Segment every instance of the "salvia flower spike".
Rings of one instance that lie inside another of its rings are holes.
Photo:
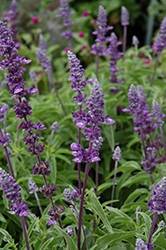
[[[129,25],[129,14],[127,10],[123,5],[121,8],[121,24],[124,28],[123,29],[123,61],[125,58],[126,45],[127,33],[127,25]]]
[[[104,55],[105,53],[106,48],[105,47],[106,37],[107,31],[113,29],[113,27],[111,26],[107,26],[107,17],[105,9],[101,5],[99,6],[97,22],[98,29],[91,33],[98,36],[97,37],[95,40],[95,44],[92,45],[92,49],[91,52],[92,54],[96,54],[96,76],[98,80],[98,75],[99,59],[99,55]]]
[[[55,16],[57,17],[61,17],[63,20],[63,24],[66,28],[66,31],[63,32],[62,35],[63,36],[67,39],[69,39],[70,47],[72,48],[70,48],[73,52],[73,46],[71,38],[73,37],[73,32],[70,28],[70,27],[73,22],[70,16],[75,13],[75,11],[71,11],[69,10],[68,1],[66,0],[60,0],[60,4],[61,12]]]
[[[114,151],[112,159],[115,161],[115,164],[114,177],[112,191],[111,200],[115,199],[114,198],[115,186],[116,180],[116,176],[118,163],[121,159],[121,150],[119,146],[117,146]],[[111,205],[112,207],[112,202]]]
[[[161,136],[162,138],[162,142],[164,147],[165,155],[166,157],[166,147],[165,142],[164,135],[162,127],[163,123],[164,125],[164,120],[165,114],[162,113],[162,110],[159,104],[156,100],[153,100],[152,105],[153,115],[155,119],[155,123],[156,127],[159,127],[160,129]]]

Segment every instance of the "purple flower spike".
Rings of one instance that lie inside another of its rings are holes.
[[[4,112],[5,112],[3,108],[2,109],[0,105],[0,123],[3,122],[4,122]]]
[[[58,130],[59,126],[57,121],[55,121],[51,126],[51,130],[55,132]]]
[[[47,44],[42,34],[40,34],[39,37],[39,46],[43,52],[47,52],[48,49]]]
[[[147,246],[148,244],[144,242],[141,238],[137,238],[136,242],[136,246],[135,250],[151,250],[155,247],[151,245],[149,247]]]
[[[69,8],[67,0],[60,0],[61,13],[57,14],[56,17],[60,17],[62,18],[64,22],[63,23],[64,26],[70,26],[73,22],[70,17],[72,13],[73,14],[76,12],[74,11],[69,11]]]
[[[118,51],[118,46],[122,43],[120,42],[119,42],[117,37],[115,33],[113,32],[112,31],[110,38],[107,38],[108,42],[109,40],[109,44],[108,48],[105,53],[106,54],[110,56],[110,68],[111,76],[109,78],[110,82],[113,83],[123,83],[123,81],[122,80],[118,80],[117,77],[116,72],[120,71],[116,68],[117,60],[122,54],[123,56],[123,53]]]
[[[114,151],[112,159],[115,161],[120,161],[121,159],[121,150],[119,146],[117,146]]]
[[[16,48],[18,49],[20,46],[19,47],[19,42],[17,38],[18,33],[19,35],[18,31],[18,27],[17,22],[18,17],[17,2],[16,0],[12,0],[12,1],[9,12],[4,17],[5,22],[7,19],[10,22],[11,28],[13,35],[13,39],[15,43]]]
[[[132,43],[135,47],[136,49],[139,43],[139,41],[137,37],[135,36],[133,36],[132,39]]]
[[[74,198],[78,198],[80,194],[80,193],[77,187],[76,186],[72,193]]]
[[[38,191],[38,188],[35,182],[31,179],[30,178],[28,182],[29,192],[30,194],[35,193]]]
[[[123,5],[121,8],[121,25],[124,26],[129,25],[129,14],[127,10]]]
[[[33,82],[34,84],[37,80],[37,76],[35,72],[31,69],[29,73],[32,83]]]
[[[25,203],[25,201],[22,201],[20,204],[16,203],[10,205],[11,212],[12,210],[15,214],[21,216],[19,217],[24,217],[30,214],[27,210],[28,208],[28,207]]]
[[[159,215],[164,213],[165,211],[166,213],[166,177],[163,177],[159,182],[153,189],[152,193],[151,194],[152,198],[151,199],[148,203],[148,208],[150,212],[159,214]]]
[[[158,102],[154,100],[153,99],[152,105],[153,115],[155,119],[156,126],[159,127],[157,126],[162,126],[164,123],[164,118],[165,116],[162,112],[162,110]]]
[[[146,159],[142,160],[141,164],[143,164],[143,168],[147,171],[147,173],[151,174],[155,169],[155,167],[157,163],[156,160],[155,162],[157,156],[156,155],[155,148],[148,147],[146,151],[147,151]]]
[[[43,71],[46,71],[44,72],[48,73],[52,71],[52,66],[50,61],[47,56],[40,48],[36,48],[36,56],[42,67]]]
[[[68,201],[72,201],[74,197],[73,196],[72,191],[71,193],[70,189],[65,189],[64,191],[65,197],[65,199],[68,203]]]
[[[166,45],[166,16],[165,16],[161,23],[159,31],[154,42],[154,44],[155,50],[160,51],[164,49]]]
[[[11,143],[10,139],[8,138],[10,135],[10,133],[7,133],[5,130],[4,135],[5,136],[1,136],[0,141],[0,146],[6,147],[9,143]]]
[[[70,226],[68,226],[67,229],[67,235],[71,236],[73,239],[74,232],[73,228]]]
[[[20,191],[21,189],[18,184],[13,177],[9,175],[6,171],[1,168],[0,169],[0,184],[2,187],[3,193],[7,195],[4,196],[10,201],[15,203],[10,205],[11,211],[13,211],[16,213],[14,214],[19,214],[19,216],[26,216],[30,213],[28,212],[27,211],[27,206],[25,203],[25,201],[22,201],[20,204],[21,195]]]
[[[92,47],[91,53],[94,54],[103,54],[105,50],[104,44],[106,41],[106,34],[108,30],[112,30],[114,28],[111,26],[107,26],[107,17],[105,9],[104,10],[103,6],[99,6],[98,16],[97,20],[98,30],[96,30],[91,34],[97,35],[97,38],[95,40],[96,44],[93,44]]]
[[[20,189],[21,191],[21,189],[18,184],[13,177],[12,177],[8,174],[1,168],[0,169],[0,184],[2,187],[3,193],[4,193],[7,195],[5,196],[9,201],[14,202],[19,201],[21,197]]]
[[[56,191],[57,190],[57,186],[53,183],[45,185],[41,188],[40,187],[40,192],[44,193],[44,196],[47,197],[53,194],[55,190]]]
[[[70,17],[71,15],[75,13],[75,11],[69,11],[69,8],[67,0],[60,0],[60,3],[61,13],[57,14],[56,17],[61,17],[63,20],[63,25],[68,28],[66,32],[65,30],[62,34],[62,36],[63,36],[67,39],[71,37],[73,37],[73,33],[69,28],[69,27],[73,22]]]

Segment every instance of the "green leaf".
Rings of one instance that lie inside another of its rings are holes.
[[[135,190],[134,190],[128,197],[125,202],[124,204],[125,204],[132,201],[136,200],[138,196],[139,198],[140,195],[147,194],[148,194],[148,190],[144,188],[140,188]]]
[[[131,217],[130,217],[126,214],[120,210],[119,209],[107,206],[106,207],[109,211],[114,213],[123,218],[127,219],[126,222],[127,224],[127,221],[131,224],[135,225],[133,224],[135,224]]]
[[[111,233],[113,233],[112,227],[111,226],[106,216],[102,207],[95,194],[91,192],[89,192],[88,201],[88,202],[92,208],[94,211],[95,209],[96,215],[97,213],[99,217],[103,222],[107,230]]]
[[[141,173],[138,173],[135,175],[129,178],[126,182],[122,184],[122,187],[127,187],[125,186],[129,187],[134,184],[138,183],[142,183],[144,181],[149,181],[150,179],[148,174],[144,172],[139,172]]]
[[[0,221],[6,223],[6,220],[2,214],[0,212]]]
[[[70,250],[78,250],[76,245],[72,238],[66,234],[67,233],[63,231],[58,225],[54,224],[54,226],[59,233],[64,237]]]
[[[126,162],[122,165],[117,168],[117,173],[125,171],[127,171],[125,172],[130,171],[141,170],[141,168],[139,164],[137,162],[133,161],[130,161]],[[114,171],[106,178],[107,179],[114,175]]]
[[[160,233],[157,237],[155,241],[153,242],[152,243],[152,244],[155,243],[155,245],[162,247],[162,249],[166,249],[166,240],[163,233]]]
[[[44,250],[48,248],[47,247],[54,239],[54,237],[51,238],[46,241],[45,242],[40,249],[40,250]]]
[[[50,174],[51,181],[52,183],[56,183],[57,175],[57,168],[56,159],[54,155],[52,154],[50,158],[50,164],[51,176]]]
[[[97,247],[95,250],[107,249],[107,247],[111,244],[121,241],[122,241],[135,236],[136,233],[134,232],[125,232],[121,231],[123,232],[114,233],[105,235],[99,238],[98,238],[96,242],[98,246]],[[120,247],[119,249],[121,249]]]
[[[115,145],[114,132],[113,125],[104,125],[103,128],[104,133],[110,147],[113,152],[114,150]]]
[[[140,214],[143,218],[145,222],[146,227],[148,231],[150,230],[152,221],[150,217],[150,216],[143,212],[138,212],[138,214]]]

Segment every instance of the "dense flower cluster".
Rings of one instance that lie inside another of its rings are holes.
[[[68,202],[69,201],[73,201],[74,198],[78,198],[80,194],[78,188],[76,187],[71,193],[70,189],[65,189],[64,192],[65,196],[65,200]]]
[[[129,25],[129,14],[127,10],[123,5],[121,8],[121,25],[124,26]]]
[[[44,72],[48,73],[52,71],[52,65],[49,59],[46,54],[42,49],[38,48],[36,48],[36,56],[42,67],[43,71],[46,71]]]
[[[120,161],[121,159],[121,150],[119,146],[117,146],[114,151],[112,159],[115,161]]]
[[[61,13],[57,14],[56,17],[61,17],[63,20],[63,24],[66,28],[67,26],[67,31],[65,31],[62,33],[62,37],[63,36],[67,39],[71,37],[73,37],[73,33],[70,29],[70,27],[73,22],[70,17],[71,15],[75,13],[75,11],[69,11],[69,8],[67,0],[60,0],[60,3]]]
[[[16,48],[18,49],[20,46],[19,47],[19,42],[17,38],[18,33],[19,35],[17,22],[18,18],[17,2],[16,0],[12,0],[12,1],[9,12],[5,14],[4,15],[4,20],[6,21],[8,20],[11,26],[11,28],[13,35],[13,40],[15,43]]]
[[[48,215],[51,216],[50,220],[46,223],[50,226],[54,224],[56,219],[58,219],[63,212],[64,212],[66,208],[64,206],[60,205],[59,207],[55,207],[50,209],[49,208]]]
[[[31,179],[30,178],[28,182],[29,192],[30,194],[35,193],[38,191],[38,188],[35,182]]]
[[[162,21],[160,27],[159,31],[155,39],[154,44],[154,49],[158,51],[160,51],[164,49],[166,45],[166,16],[165,16]]]
[[[102,145],[103,139],[100,133],[100,129],[99,127],[104,121],[109,124],[113,124],[115,121],[111,119],[108,115],[104,117],[103,115],[104,101],[103,99],[104,95],[101,88],[99,83],[96,78],[96,80],[94,80],[91,92],[90,98],[88,99],[86,108],[88,111],[88,115],[87,112],[85,117],[86,121],[86,125],[87,124],[84,130],[84,134],[86,138],[86,140],[90,142],[91,144],[91,148],[83,149],[82,149],[80,144],[74,143],[71,144],[72,153],[72,154],[77,157],[73,160],[80,163],[80,162],[85,161],[95,162],[100,160],[99,155],[99,149]]]
[[[106,41],[106,34],[108,30],[112,30],[114,28],[111,26],[107,26],[107,17],[105,9],[104,10],[103,6],[99,6],[98,16],[97,21],[98,29],[91,33],[98,36],[97,37],[95,40],[96,43],[92,45],[92,48],[91,53],[94,54],[103,54],[105,52],[105,48],[104,44]]]
[[[39,37],[39,47],[40,47],[42,51],[46,53],[48,49],[47,43],[46,42],[42,34],[40,34]]]
[[[15,214],[19,214],[19,216],[26,216],[30,213],[28,212],[27,211],[27,206],[25,203],[25,201],[20,202],[21,196],[20,189],[21,191],[21,189],[18,184],[13,177],[9,175],[6,171],[1,168],[0,169],[0,184],[2,188],[4,194],[6,194],[5,197],[10,201],[15,203],[10,205],[11,211],[14,211]]]
[[[153,189],[152,193],[151,194],[152,198],[151,199],[148,203],[148,207],[149,211],[153,213],[162,214],[164,212],[166,212],[166,177],[163,177],[159,182]]]
[[[150,133],[155,131],[155,124],[152,124],[152,120],[153,118],[151,113],[150,113],[148,105],[146,103],[147,100],[146,100],[144,92],[141,86],[138,86],[136,91],[135,85],[134,87],[133,83],[130,87],[128,95],[129,99],[130,105],[128,109],[123,109],[124,112],[130,112],[131,116],[132,115],[136,117],[133,119],[135,125],[134,130],[140,132],[141,128],[142,130],[143,136],[145,136]]]
[[[160,106],[158,102],[154,100],[153,99],[152,105],[153,115],[155,119],[155,123],[157,127],[160,126],[162,126],[164,123],[164,119],[165,115],[163,114]]]
[[[88,82],[92,82],[92,80],[88,80],[88,78],[87,77],[84,81],[83,78],[83,74],[84,70],[80,64],[80,61],[79,61],[74,53],[70,51],[68,51],[68,56],[70,68],[71,76],[68,80],[72,82],[71,87],[72,88],[74,92],[78,91],[77,95],[73,96],[75,103],[81,107],[82,105],[86,103],[87,99],[86,98],[86,94],[81,93],[84,91],[84,90]],[[73,120],[79,128],[85,128],[87,121],[87,115],[85,111],[80,108],[79,107],[79,111],[75,112],[73,112]]]
[[[155,247],[150,244],[148,247],[148,244],[144,242],[141,238],[137,238],[136,242],[136,246],[135,250],[151,250]]]
[[[109,62],[110,60],[110,68],[111,76],[109,78],[110,82],[113,83],[123,83],[123,81],[117,79],[117,74],[115,74],[119,71],[116,67],[117,63],[117,59],[122,55],[123,55],[123,53],[118,51],[118,46],[122,43],[120,42],[119,42],[117,37],[115,33],[113,32],[112,31],[110,38],[107,38],[107,41],[109,41],[109,45],[107,50],[106,50],[105,54],[109,55],[110,57]],[[111,92],[116,93],[120,90],[117,87],[115,90],[111,90]]]
[[[155,169],[156,164],[157,165],[156,159],[157,155],[156,157],[155,147],[149,147],[145,150],[147,151],[146,155],[146,159],[143,159],[141,163],[142,165],[143,163],[143,168],[145,169],[147,173],[151,174]]]

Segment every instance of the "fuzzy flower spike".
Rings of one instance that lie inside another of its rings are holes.
[[[61,17],[63,20],[63,25],[68,29],[62,33],[62,37],[63,35],[67,40],[68,38],[70,43],[71,49],[72,50],[73,50],[73,46],[71,38],[73,37],[73,32],[70,28],[70,27],[73,22],[70,16],[76,12],[74,11],[70,11],[69,8],[67,0],[60,0],[60,3],[61,13],[57,14],[56,17]]]
[[[103,6],[99,6],[98,16],[97,21],[98,29],[91,33],[98,36],[97,37],[95,40],[96,43],[92,45],[92,49],[91,52],[92,54],[96,54],[96,76],[98,79],[98,65],[99,55],[103,55],[106,49],[104,43],[105,45],[106,39],[106,34],[108,30],[112,30],[114,28],[111,26],[107,26],[107,17],[105,9],[104,10]]]
[[[117,76],[117,72],[121,70],[118,70],[116,64],[117,66],[117,60],[123,53],[118,51],[118,46],[122,43],[120,42],[119,42],[117,37],[115,33],[113,32],[112,32],[110,37],[106,40],[110,42],[109,43],[108,49],[107,49],[105,54],[110,56],[110,60],[109,58],[110,64],[110,68],[111,76],[109,78],[110,82],[113,83],[123,83],[123,80],[118,80]],[[117,87],[114,89],[112,89],[109,91],[115,94],[121,90]]]
[[[4,20],[6,21],[8,20],[10,24],[11,29],[13,34],[13,40],[15,43],[16,48],[18,49],[20,47],[19,42],[17,38],[18,33],[19,35],[17,21],[18,21],[18,17],[17,2],[16,0],[12,0],[12,1],[9,12],[8,13],[4,15]]]
[[[159,31],[155,39],[154,44],[154,50],[158,51],[157,52],[157,56],[155,65],[151,80],[150,84],[150,88],[153,84],[154,78],[155,78],[156,70],[158,65],[160,53],[158,52],[160,52],[165,48],[166,44],[166,16],[165,16],[162,21],[160,27]],[[147,96],[148,98],[150,94],[150,90],[149,89]]]
[[[2,187],[3,193],[7,195],[4,196],[10,201],[15,203],[10,205],[11,211],[13,211],[17,216],[17,213],[20,217],[29,215],[29,212],[27,212],[27,205],[25,205],[25,201],[20,202],[21,196],[20,189],[21,191],[21,189],[18,184],[13,177],[12,177],[1,168],[0,169],[0,184]]]
[[[123,5],[121,8],[121,24],[124,28],[123,33],[123,58],[124,60],[124,55],[126,50],[126,46],[127,30],[127,25],[129,25],[129,14],[127,10]]]
[[[149,247],[151,244],[151,241],[155,226],[157,219],[159,215],[164,213],[165,211],[166,213],[166,177],[164,176],[153,189],[153,190],[151,194],[151,200],[147,203],[149,211],[153,213],[153,218],[151,227],[149,235],[148,244]],[[147,248],[149,249],[151,248]]]
[[[152,105],[153,115],[155,119],[155,126],[160,128],[161,138],[162,136],[162,142],[164,147],[165,155],[166,157],[166,147],[165,142],[164,135],[162,127],[163,123],[164,125],[164,120],[165,114],[162,113],[162,110],[158,102],[154,100],[153,99]]]

